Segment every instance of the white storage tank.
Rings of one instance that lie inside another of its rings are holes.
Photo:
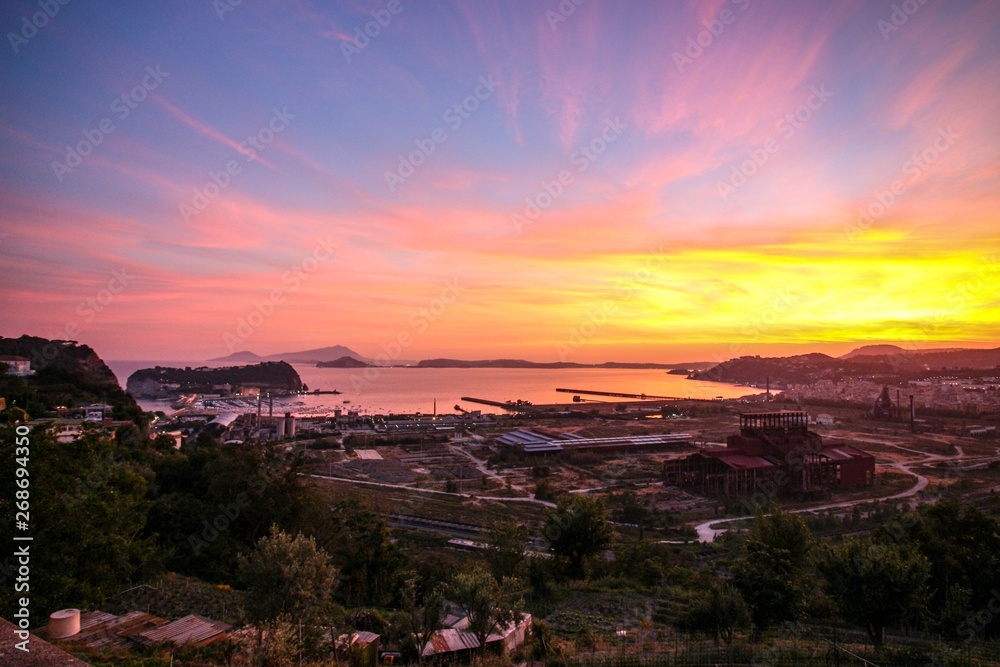
[[[52,613],[49,618],[48,633],[49,639],[61,639],[71,637],[80,632],[80,609],[65,609]]]

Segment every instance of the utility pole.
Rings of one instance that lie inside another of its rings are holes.
[[[910,410],[910,429],[911,433],[915,431],[915,421],[914,400],[914,396],[909,394]]]

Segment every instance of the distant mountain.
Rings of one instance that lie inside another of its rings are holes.
[[[266,359],[250,351],[241,351],[222,357],[209,359],[210,362],[254,362],[263,361]]]
[[[881,356],[906,353],[905,349],[895,345],[885,344],[875,344],[871,345],[866,345],[855,349],[839,358],[844,359],[849,359],[861,356]]]
[[[316,366],[320,368],[365,368],[373,365],[350,356],[344,356],[332,361],[322,361],[317,363]]]
[[[345,356],[367,362],[372,361],[344,346],[335,345],[327,347],[295,352],[288,352],[264,356],[260,356],[248,351],[237,352],[227,356],[208,360],[212,362],[249,362],[272,361],[284,361],[290,363],[307,363],[312,364],[335,361]]]
[[[908,349],[889,344],[874,344],[860,347],[840,357],[842,359],[849,359],[861,356],[881,356],[904,355],[919,355],[933,353],[940,353],[963,352],[970,349],[964,348],[939,348],[917,349]]]
[[[988,349],[917,350],[909,351],[893,346],[878,346],[855,349],[858,354],[837,358],[817,353],[784,357],[746,356],[724,362],[707,370],[694,373],[692,379],[763,385],[769,377],[772,383],[811,384],[819,380],[839,381],[845,378],[877,378],[881,381],[901,381],[917,379],[936,373],[966,370],[979,372],[1000,367],[1000,348]]]

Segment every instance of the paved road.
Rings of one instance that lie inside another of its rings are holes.
[[[965,460],[966,456],[962,450],[958,448],[959,454],[952,456],[945,456],[912,449],[893,443],[878,441],[882,444],[893,447],[899,450],[919,454],[922,458],[913,460],[894,462],[890,467],[896,468],[916,478],[915,485],[902,492],[876,498],[866,498],[789,510],[790,514],[848,508],[864,503],[868,503],[878,500],[892,500],[911,497],[922,491],[927,487],[929,482],[927,478],[913,471],[912,467],[923,465],[932,462]],[[719,528],[715,527],[737,521],[752,519],[754,515],[747,515],[738,517],[707,521],[695,526],[699,542],[713,542],[718,534],[727,531],[727,527]]]

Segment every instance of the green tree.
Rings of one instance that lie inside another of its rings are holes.
[[[543,535],[549,542],[551,551],[564,565],[566,575],[572,579],[580,579],[586,575],[587,560],[607,549],[613,544],[614,533],[607,508],[601,499],[578,494],[561,498],[555,509],[548,512],[546,517]]]
[[[332,594],[337,584],[337,571],[326,552],[316,546],[315,540],[301,535],[290,535],[273,526],[268,536],[262,538],[249,556],[241,556],[239,563],[240,574],[247,583],[246,612],[251,621],[263,626],[271,626],[279,620],[307,621],[315,619],[328,609]]]
[[[734,584],[749,607],[753,628],[753,638],[757,641],[766,629],[774,625],[795,619],[800,609],[807,587],[814,539],[807,525],[798,515],[785,513],[773,505],[771,514],[765,515],[759,508],[745,543],[746,556],[734,567]]]
[[[734,631],[748,626],[750,621],[749,611],[745,602],[739,593],[730,584],[717,582],[698,594],[677,624],[680,629],[691,632],[701,632],[712,635],[717,643],[721,638],[727,646],[731,644]]]
[[[833,598],[845,620],[863,627],[876,648],[881,646],[885,627],[895,625],[907,618],[913,618],[925,604],[927,595],[926,585],[930,574],[930,563],[924,556],[909,547],[896,544],[879,544],[867,539],[856,538],[847,540],[826,550],[818,568],[824,579],[824,590]]]
[[[514,576],[525,559],[526,555],[526,543],[529,538],[528,528],[513,521],[495,521],[491,527],[488,546],[486,550],[486,557],[493,575],[498,580]]]
[[[1000,521],[972,506],[965,506],[954,500],[947,500],[931,505],[922,506],[918,511],[890,515],[885,522],[872,536],[875,541],[887,544],[911,544],[930,561],[929,608],[934,618],[940,620],[945,610],[954,612],[954,603],[950,598],[953,587],[958,586],[970,593],[968,604],[970,610],[979,610],[991,604],[996,590],[1000,590]],[[1000,615],[995,614],[984,627],[974,624],[985,637],[995,636],[1000,626]],[[964,622],[958,632],[968,637],[970,624]],[[954,628],[944,627],[946,633]]]
[[[668,546],[652,541],[637,539],[619,541],[615,549],[615,559],[613,565],[613,571],[619,576],[630,579],[648,587],[655,587],[666,575],[672,560]]]
[[[334,505],[332,514],[337,523],[324,538],[340,570],[342,583],[340,594],[344,604],[348,606],[387,606],[392,602],[394,590],[405,562],[404,556],[392,540],[386,515],[355,499],[350,499]]]
[[[412,651],[418,662],[423,662],[423,650],[429,641],[434,632],[441,628],[445,602],[444,591],[440,586],[436,586],[423,595],[420,600],[420,592],[417,580],[413,578],[406,581],[401,594],[404,612],[408,617],[407,621],[408,631],[413,640]]]
[[[48,545],[44,548],[30,547],[31,573],[30,590],[33,612],[40,617],[64,607],[95,607],[133,583],[145,580],[159,572],[160,561],[151,539],[140,536],[150,506],[146,497],[152,472],[142,466],[122,460],[118,446],[106,434],[88,429],[77,442],[60,444],[47,428],[35,428],[27,438],[29,442],[30,509],[25,513],[34,545]],[[0,429],[0,470],[13,471],[18,453],[14,426]],[[11,472],[0,479],[0,514],[14,522],[16,494],[15,475]],[[14,587],[9,581],[0,591],[0,615],[10,618]]]
[[[477,565],[467,572],[455,576],[448,590],[449,598],[459,605],[468,618],[468,630],[479,640],[480,654],[484,655],[488,636],[495,631],[519,619],[521,603],[516,593],[516,586],[513,580],[507,579],[499,582],[481,565]]]

